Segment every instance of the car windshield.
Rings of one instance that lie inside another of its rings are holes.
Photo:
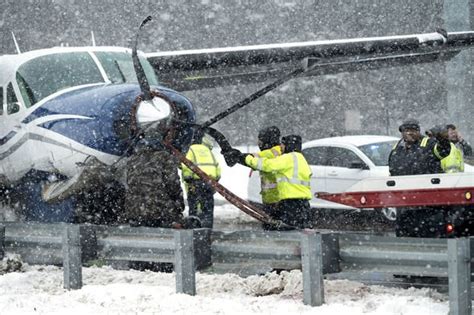
[[[357,147],[377,166],[388,166],[388,161],[389,155],[392,149],[397,142],[397,139],[392,141],[388,141],[384,142],[373,143]]]
[[[29,107],[46,97],[56,92],[66,88],[87,84],[105,82],[98,68],[91,57],[87,52],[73,52],[71,53],[59,53],[42,56],[29,61],[20,66],[16,74],[16,78],[26,107]]]

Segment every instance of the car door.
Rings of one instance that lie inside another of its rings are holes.
[[[310,167],[312,172],[311,183],[311,189],[314,196],[314,192],[326,192],[326,171],[327,161],[328,147],[324,146],[316,146],[303,149],[302,152],[306,159]]]
[[[370,170],[368,165],[354,152],[348,148],[338,147],[330,147],[328,150],[328,165],[326,168],[326,186],[327,192],[334,193],[342,192],[346,190],[351,186],[362,179],[370,176]]]

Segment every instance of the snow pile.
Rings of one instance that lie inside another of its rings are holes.
[[[83,278],[84,286],[81,290],[67,291],[62,288],[63,274],[61,268],[50,266],[25,266],[25,272],[21,273],[14,272],[0,276],[0,314],[148,314],[321,314],[433,314],[447,314],[448,308],[447,297],[429,289],[398,289],[364,285],[356,282],[337,280],[325,281],[325,296],[326,302],[322,307],[314,308],[303,304],[301,271],[282,272],[281,274],[271,273],[264,276],[254,276],[243,278],[233,274],[225,274],[221,275],[200,273],[196,274],[197,296],[191,296],[175,293],[175,274],[114,270],[109,267],[95,268],[83,268]]]

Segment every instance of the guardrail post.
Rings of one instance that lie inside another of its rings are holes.
[[[0,259],[1,261],[4,257],[5,251],[5,232],[5,226],[1,225],[0,226]]]
[[[452,239],[448,239],[448,265],[449,287],[449,299],[450,315],[471,315],[472,308],[471,295],[471,271],[470,240],[469,238],[456,238]]]
[[[174,268],[176,275],[176,292],[188,294],[193,296],[196,294],[195,275],[194,245],[193,242],[193,230],[178,230],[174,232],[175,248],[175,261]]]
[[[322,247],[322,239],[321,234],[311,231],[303,231],[301,238],[301,249],[303,293],[304,297],[303,300],[304,304],[314,306],[321,306],[324,302],[323,264],[322,259],[323,254]]]
[[[64,286],[65,289],[80,289],[82,286],[82,265],[81,254],[80,231],[80,226],[67,224],[68,225],[64,225],[63,236],[63,245],[62,249],[63,253]]]

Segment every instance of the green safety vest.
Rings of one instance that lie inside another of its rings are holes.
[[[258,158],[248,154],[244,162],[251,168],[269,173],[273,173],[276,177],[277,183],[277,188],[280,200],[293,199],[305,199],[310,200],[312,197],[310,185],[311,170],[306,160],[302,154],[298,152],[291,152],[272,159],[264,158]]]
[[[464,164],[463,155],[460,149],[459,149],[452,143],[450,143],[450,154],[446,157],[441,159],[441,166],[442,170],[446,173],[451,173],[464,172]],[[440,157],[437,152],[436,150],[435,153],[436,154],[439,159]]]
[[[203,144],[194,144],[191,145],[187,154],[186,153],[186,158],[191,161],[195,164],[205,173],[209,176],[214,179],[219,180],[221,175],[221,169],[219,165],[210,148]],[[183,164],[182,165],[182,175],[184,180],[195,179],[199,179],[199,176],[190,169]]]
[[[275,174],[267,172],[260,171],[261,191],[260,193],[262,197],[262,204],[272,204],[276,203],[280,201],[280,199],[277,187],[277,180]],[[255,154],[256,157],[261,158],[266,158],[271,159],[277,157],[281,155],[281,149],[280,144],[269,149],[267,149]]]

